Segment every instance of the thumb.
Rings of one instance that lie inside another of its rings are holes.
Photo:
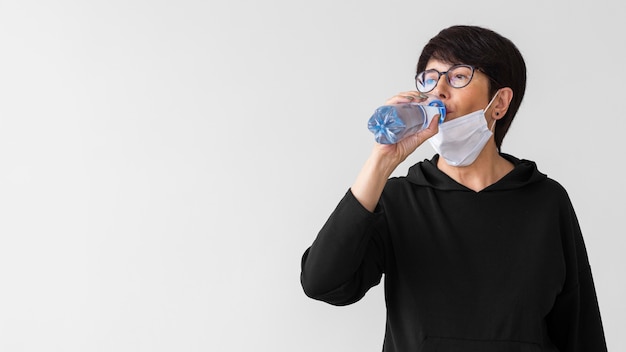
[[[435,115],[427,128],[406,138],[402,140],[397,144],[398,150],[402,156],[402,160],[403,160],[416,150],[421,144],[429,138],[438,133],[438,123],[440,115]]]
[[[438,114],[434,116],[430,122],[429,126],[423,130],[417,133],[418,136],[419,134],[420,144],[424,142],[424,141],[438,133],[440,115]]]

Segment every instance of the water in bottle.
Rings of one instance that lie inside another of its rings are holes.
[[[446,111],[445,106],[441,100],[431,97],[422,102],[385,105],[377,108],[371,117],[368,122],[368,129],[374,134],[376,142],[382,144],[394,144],[406,137],[427,128],[430,122],[436,114],[440,114],[439,123],[444,122]]]

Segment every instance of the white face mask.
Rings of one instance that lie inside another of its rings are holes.
[[[439,127],[438,133],[429,139],[431,145],[440,156],[451,166],[466,166],[472,164],[476,159],[484,147],[491,136],[492,132],[487,126],[485,116],[485,112],[494,100],[498,93],[498,91],[491,100],[485,109],[479,110],[447,122],[442,123]],[[495,120],[493,126],[495,126]]]

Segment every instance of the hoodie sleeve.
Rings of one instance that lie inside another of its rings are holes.
[[[553,307],[547,318],[548,332],[552,341],[561,352],[606,352],[607,348],[594,284],[586,250],[579,224],[570,202],[567,207],[568,213],[565,218],[562,236],[566,269],[566,276],[563,290],[557,297]]]
[[[375,229],[375,223],[383,217],[379,205],[373,214],[363,207],[349,190],[340,202],[318,234],[314,242],[304,253],[301,264],[301,284],[307,296],[335,305],[345,305],[353,303],[361,299],[369,289],[379,283],[383,274],[384,250],[380,234]]]

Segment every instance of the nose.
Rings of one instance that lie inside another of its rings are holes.
[[[439,78],[438,82],[434,89],[429,93],[438,97],[438,98],[443,100],[448,98],[449,96],[449,91],[450,87],[447,78],[447,74],[442,74]]]

